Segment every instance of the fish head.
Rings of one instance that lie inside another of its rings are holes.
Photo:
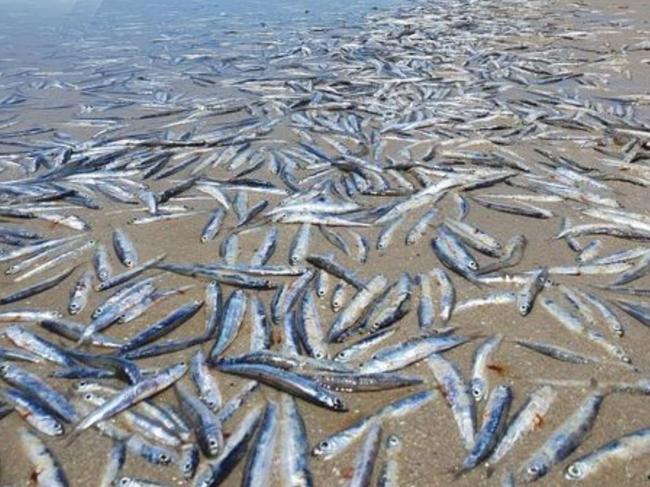
[[[482,401],[485,398],[487,387],[486,381],[482,379],[478,378],[474,378],[471,382],[471,393],[475,401],[478,402]]]
[[[535,481],[544,476],[548,471],[548,466],[544,459],[540,458],[534,458],[526,463],[523,467],[521,472],[521,476],[524,483],[530,483]]]

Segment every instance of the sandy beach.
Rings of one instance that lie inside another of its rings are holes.
[[[0,274],[0,295],[6,296],[73,266],[74,272],[55,288],[0,307],[0,311],[53,310],[84,327],[93,322],[92,312],[118,289],[90,293],[84,311],[70,316],[68,306],[75,281],[87,270],[97,285],[92,260],[98,244],[107,247],[115,275],[127,271],[113,248],[115,228],[124,230],[136,247],[139,263],[164,255],[164,263],[231,269],[252,262],[269,232],[278,231],[267,265],[297,274],[267,277],[269,286],[220,281],[224,301],[237,289],[245,289],[247,309],[235,339],[218,358],[242,357],[254,349],[253,299],[259,299],[270,319],[277,306],[277,288],[287,290],[308,271],[315,275],[298,295],[294,309],[327,278],[326,294],[314,301],[324,331],[342,314],[331,305],[335,287],[343,289],[346,306],[360,290],[310,263],[305,257],[330,255],[366,284],[381,274],[387,287],[410,275],[408,312],[390,324],[391,334],[349,363],[355,374],[380,350],[447,327],[468,341],[439,355],[458,369],[467,386],[473,375],[477,347],[496,336],[501,337],[484,370],[491,390],[507,384],[513,399],[498,439],[532,392],[549,383],[557,395],[548,410],[499,462],[487,469],[485,458],[462,475],[457,470],[469,453],[449,402],[454,395],[435,377],[430,360],[418,360],[397,372],[423,379],[419,385],[371,392],[338,392],[348,411],[336,412],[298,398],[296,402],[305,425],[309,451],[330,435],[407,395],[431,390],[433,399],[401,416],[381,418],[382,438],[369,485],[377,485],[386,456],[385,440],[392,434],[399,438],[397,485],[420,487],[490,485],[523,485],[527,461],[591,394],[604,394],[596,419],[569,454],[554,463],[536,485],[641,486],[650,482],[649,456],[609,462],[582,482],[566,479],[566,468],[578,458],[623,435],[650,426],[649,393],[612,393],[612,386],[649,380],[649,328],[616,305],[620,300],[648,305],[649,273],[620,286],[612,284],[647,255],[650,175],[650,12],[639,0],[445,2],[363,3],[364,16],[325,11],[317,22],[306,9],[287,10],[295,25],[272,15],[262,20],[241,12],[230,30],[228,17],[197,3],[193,12],[162,14],[149,24],[139,14],[100,10],[88,19],[69,17],[21,37],[22,14],[0,36],[0,228],[24,228],[51,239],[80,235],[76,245],[92,239],[94,248],[43,273],[16,282],[16,275]],[[64,424],[64,436],[39,435],[61,465],[70,486],[98,486],[114,441],[93,427],[67,442],[73,424]],[[186,275],[151,267],[129,282],[157,275],[156,291],[180,289],[128,322],[114,324],[101,332],[122,343],[193,299],[203,301],[212,275]],[[503,246],[522,234],[527,243],[519,261],[488,275],[479,270],[504,259],[478,250],[473,236],[458,239],[480,268],[463,276],[433,251],[432,240],[444,240],[444,229],[463,222],[488,234]],[[27,420],[15,411],[0,420],[0,486],[39,485],[17,433]],[[314,486],[349,486],[366,435],[362,435],[333,458],[307,455]],[[170,485],[196,485],[174,465],[154,465],[129,451],[120,474]],[[283,405],[284,392],[262,383],[222,426],[226,445],[246,415],[271,403]],[[66,367],[46,359],[36,363],[8,360],[40,377],[75,404],[84,400],[72,387],[82,379],[48,377]],[[218,335],[201,344],[133,362],[147,377],[179,361],[190,362],[200,349],[209,356]],[[267,325],[271,350],[301,357],[314,356],[304,344],[294,349],[288,308],[277,323]],[[155,343],[201,336],[210,317],[207,303],[200,311]],[[250,380],[219,370],[218,359],[209,369],[226,404]],[[591,359],[583,364],[558,360],[524,347],[518,341],[552,344]],[[455,306],[449,320],[441,319],[441,290],[431,271],[442,268],[455,288]],[[256,485],[291,485],[280,438],[267,478]],[[38,198],[52,173],[59,190],[75,190],[102,206],[92,209],[71,198]],[[595,293],[625,329],[616,334],[598,307],[570,300],[573,293]],[[571,225],[608,224],[607,231],[577,234],[578,252],[559,234],[564,219]],[[533,273],[543,269],[546,276],[526,317],[517,308]],[[35,319],[17,325],[66,349],[78,344],[43,329]],[[429,329],[421,323],[427,290],[416,278],[430,280],[434,321]],[[555,303],[582,324],[577,333],[548,311]],[[45,215],[73,215],[89,225],[82,231],[47,219]],[[351,212],[327,213],[300,205],[324,205],[318,193],[330,204],[353,204]],[[208,221],[220,207],[224,218],[217,235],[201,241]],[[364,336],[360,334],[342,343],[320,339],[329,358]],[[415,242],[406,244],[407,234],[432,209],[437,211]],[[247,456],[219,486],[241,485]],[[171,387],[154,397],[154,402],[178,407],[178,399]],[[475,404],[475,431],[480,431],[487,413],[485,399]],[[161,203],[160,194],[190,179],[190,188]],[[456,177],[459,183],[431,196],[426,189]],[[18,208],[37,214],[24,220],[1,212]],[[635,258],[599,260],[632,249],[640,249]],[[97,381],[123,390],[126,381],[111,377]],[[296,249],[300,231],[309,233],[306,250]],[[3,333],[0,348],[22,348]],[[113,350],[83,346],[79,349],[99,355]],[[23,258],[1,261],[3,271]],[[364,308],[373,312],[382,292]],[[78,176],[89,160],[98,166]],[[212,461],[202,454],[199,472]],[[179,382],[192,388],[189,372]],[[635,236],[612,234],[637,229]],[[21,248],[3,242],[5,251]],[[120,426],[119,415],[106,421]]]

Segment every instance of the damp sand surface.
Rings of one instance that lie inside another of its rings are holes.
[[[311,75],[300,67],[301,56],[317,56],[317,50],[341,38],[349,40],[349,50],[362,49],[356,39],[374,31],[368,46],[385,39],[378,32],[404,15],[398,7],[382,4],[378,12],[361,7],[382,21],[332,14],[320,22],[292,9],[289,14],[298,26],[284,28],[274,14],[253,25],[249,12],[204,11],[198,2],[196,18],[189,12],[147,24],[137,11],[127,18],[121,10],[98,11],[90,18],[65,16],[30,38],[8,26],[0,52],[3,96],[18,88],[27,101],[0,110],[0,120],[17,115],[16,124],[2,132],[41,128],[51,131],[3,140],[1,181],[25,177],[15,164],[37,147],[49,148],[55,133],[67,133],[75,143],[97,139],[116,140],[145,133],[171,138],[188,133],[187,141],[214,126],[251,116],[273,118],[283,113],[273,102],[286,106],[282,83],[262,89],[240,83],[258,77],[264,64],[264,77],[299,80],[305,99],[310,99]],[[536,429],[516,446],[489,477],[482,466],[456,479],[452,474],[466,455],[451,412],[442,395],[409,416],[384,422],[384,435],[395,434],[401,439],[399,486],[499,485],[504,472],[517,470],[590,391],[594,383],[630,382],[650,374],[650,335],[646,327],[617,310],[627,332],[619,339],[609,334],[603,323],[597,323],[605,336],[625,349],[640,373],[614,363],[600,348],[566,331],[539,305],[524,319],[512,305],[493,305],[453,314],[450,324],[459,335],[477,337],[469,343],[444,354],[470,378],[473,351],[483,338],[501,334],[505,337],[491,364],[490,385],[511,384],[515,411],[541,380],[583,379],[590,387],[558,388],[558,398]],[[622,48],[648,39],[650,14],[640,1],[588,1],[575,3],[555,2],[506,2],[492,13],[473,17],[472,9],[482,2],[450,6],[450,19],[432,17],[426,21],[457,24],[458,33],[478,55],[483,50],[529,49],[539,56],[556,47],[566,50],[567,72],[576,64],[595,85],[539,86],[554,96],[561,92],[599,100],[612,96],[631,99],[639,120],[648,122],[650,50],[627,51]],[[216,201],[197,191],[189,191],[174,202],[202,212],[196,216],[146,225],[129,225],[131,218],[145,216],[142,205],[123,205],[101,197],[102,211],[79,208],[60,210],[83,218],[93,228],[83,235],[111,246],[113,228],[127,229],[143,261],[164,253],[168,262],[206,264],[220,259],[220,245],[238,224],[231,210],[216,240],[201,244],[199,236]],[[518,233],[529,239],[523,260],[508,272],[574,264],[576,255],[563,240],[554,239],[563,215],[577,222],[590,222],[573,202],[539,204],[553,212],[554,218],[541,220],[492,211],[472,202],[467,220],[504,242]],[[431,249],[431,235],[408,247],[404,243],[405,233],[423,213],[407,213],[386,250],[375,249],[380,226],[357,229],[371,243],[368,259],[363,264],[336,248],[314,228],[309,253],[336,253],[336,258],[366,280],[382,272],[392,283],[404,272],[416,275],[440,265]],[[650,426],[648,397],[622,394],[607,396],[591,432],[571,456],[537,483],[541,485],[568,485],[563,473],[570,461],[623,434]],[[422,386],[375,393],[343,394],[350,411],[338,414],[299,400],[311,446],[393,400],[419,390],[438,390],[427,364],[421,361],[405,370],[426,380]],[[541,160],[535,148],[551,149],[599,172],[608,156],[594,149],[617,150],[611,130],[581,139],[527,138],[504,145],[542,175]],[[73,486],[95,486],[112,442],[91,429],[69,445],[64,439],[45,439]],[[0,421],[0,485],[29,486],[32,470],[19,445],[16,432],[25,422],[13,413]],[[107,335],[128,338],[187,301],[204,298],[206,280],[166,274],[159,287],[195,286],[184,293],[154,307],[134,322],[109,328]],[[331,460],[310,459],[315,485],[348,485],[361,441]],[[583,485],[647,485],[650,472],[648,457],[610,465]],[[71,286],[81,270],[90,268],[90,254],[84,254],[73,277],[48,292],[6,307],[66,311]],[[517,338],[547,342],[603,359],[598,365],[572,365],[546,358],[515,345]],[[175,465],[155,467],[130,454],[122,474],[172,485],[187,485]],[[610,193],[626,211],[649,214],[648,188],[608,179]],[[421,158],[428,150],[426,128],[410,135],[410,142],[387,136],[384,151],[398,162]],[[251,146],[289,149],[301,139],[286,117]],[[229,435],[247,412],[269,400],[279,401],[279,392],[264,385],[223,429]],[[490,292],[518,289],[508,284],[478,287],[454,275],[458,303]],[[239,235],[239,262],[249,261],[269,226],[252,227]],[[286,264],[297,225],[278,225],[279,237],[271,264]],[[502,148],[479,130],[449,147],[488,152]],[[399,323],[391,344],[418,334],[416,289],[410,313]],[[504,26],[499,40],[475,37],[461,20],[465,14],[467,22],[494,22]],[[554,283],[583,288],[610,283],[613,276],[552,276]],[[161,367],[195,355],[197,347],[136,363],[144,369]],[[603,240],[601,255],[647,243],[605,237],[582,237],[583,245],[595,238]],[[226,401],[246,381],[212,370]],[[248,352],[251,328],[248,315],[227,357]],[[204,310],[168,338],[196,336],[204,330]],[[49,237],[75,234],[71,230],[35,220],[24,225]],[[267,199],[273,208],[287,196],[256,191],[248,193],[248,207]],[[189,170],[164,179],[146,181],[152,191],[160,191],[189,176]],[[110,294],[93,292],[85,311],[73,320],[90,323],[90,312]],[[273,64],[273,54],[296,48],[293,68]],[[204,158],[224,148],[173,148],[179,160],[192,151]],[[198,106],[226,106],[212,116],[183,119]],[[522,193],[518,187],[502,185],[473,191],[474,197],[492,193]],[[504,102],[525,100],[529,87],[521,85],[502,94]],[[455,199],[444,198],[436,204],[442,216],[456,217]],[[329,295],[317,303],[324,324],[334,320]],[[2,295],[36,281],[17,283],[4,275],[0,276]],[[390,79],[390,72],[356,71],[353,65],[348,74],[355,82],[378,74]],[[360,195],[354,199],[367,207],[387,203],[391,198]],[[284,189],[282,178],[265,168],[255,175]],[[234,175],[226,166],[208,170],[208,177],[223,180]],[[507,30],[509,13],[528,24],[526,31]],[[239,485],[242,475],[243,461],[222,485]],[[282,468],[277,454],[272,485],[287,485],[280,475]],[[458,70],[443,69],[433,77],[465,79]],[[105,88],[95,97],[92,87],[116,78],[115,89]],[[44,378],[56,365],[27,366]],[[56,390],[69,391],[70,380],[50,379]],[[153,118],[142,116],[178,108],[189,111]],[[155,400],[176,405],[175,395],[167,390]],[[434,37],[412,40],[407,33],[401,42],[444,42]],[[257,292],[269,309],[274,291]],[[649,275],[632,283],[636,288],[650,288]],[[282,332],[274,330],[275,347],[282,347]],[[118,97],[125,106],[102,110]],[[604,58],[585,67],[580,59]],[[408,156],[402,149],[415,142],[419,143]],[[336,61],[323,56],[310,65]],[[228,113],[231,104],[249,107]],[[459,123],[469,114],[458,107]],[[228,15],[239,20],[236,27],[229,26]],[[62,344],[59,338],[25,325]],[[92,126],[81,119],[102,118]],[[45,89],[39,83],[61,80]],[[124,270],[112,254],[114,269]],[[603,298],[621,297],[602,290]],[[84,77],[92,65],[95,78]],[[130,91],[121,83],[129,77]],[[480,255],[481,265],[492,260]],[[332,345],[332,356],[342,346]],[[59,38],[60,44],[42,45]],[[17,23],[28,21],[17,14]]]

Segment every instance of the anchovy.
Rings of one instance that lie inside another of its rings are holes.
[[[322,299],[327,295],[329,288],[329,274],[322,270],[319,270],[316,275],[316,277],[314,285],[317,296]]]
[[[124,476],[120,478],[115,485],[122,487],[166,487],[168,485],[157,482],[141,478],[129,477]]]
[[[439,213],[437,209],[432,208],[421,216],[406,234],[405,241],[406,245],[413,245],[417,243],[424,235],[431,225],[431,222],[437,217]]]
[[[271,315],[273,322],[277,324],[282,322],[291,312],[294,305],[298,301],[299,297],[307,287],[315,275],[315,274],[312,270],[308,270],[289,284],[281,288],[277,295],[277,299],[274,299],[271,306]]]
[[[365,440],[359,452],[355,462],[354,474],[350,482],[350,487],[368,487],[370,483],[380,447],[383,431],[380,424],[374,422],[370,427]]]
[[[498,385],[491,393],[488,399],[483,416],[482,426],[479,432],[477,433],[474,447],[470,453],[463,462],[458,473],[461,473],[474,468],[484,459],[489,455],[499,439],[506,422],[507,417],[513,398],[511,388],[506,385]]]
[[[313,380],[296,373],[261,364],[248,363],[240,361],[226,361],[222,360],[216,364],[219,369],[225,373],[238,375],[252,379],[258,380],[268,385],[297,396],[322,407],[336,411],[346,411],[347,407],[343,400],[323,387]]]
[[[332,310],[336,313],[344,306],[346,298],[346,293],[348,285],[345,282],[341,281],[335,287],[332,294],[331,301],[331,306]]]
[[[95,291],[99,292],[107,290],[116,286],[120,285],[141,274],[147,270],[152,268],[161,262],[166,257],[166,253],[149,260],[131,268],[131,269],[123,273],[109,277],[94,287]]]
[[[185,304],[153,324],[149,326],[133,337],[121,346],[118,353],[123,354],[127,352],[141,347],[170,333],[193,317],[200,309],[203,305],[203,301],[196,300]]]
[[[295,400],[286,394],[282,396],[282,411],[281,442],[284,446],[282,457],[282,477],[286,485],[299,485],[305,487],[312,487],[314,483],[309,463],[309,444],[306,429],[303,418],[298,409]]]
[[[253,436],[262,416],[261,408],[256,408],[247,414],[238,426],[236,430],[229,436],[222,452],[216,459],[211,461],[198,473],[193,485],[196,487],[211,487],[219,485],[223,482],[246,454],[247,446]]]
[[[69,277],[76,269],[76,267],[71,268],[59,273],[54,276],[44,280],[39,283],[9,294],[0,297],[0,305],[5,305],[37,295],[55,287]]]
[[[514,446],[518,441],[543,424],[545,416],[556,397],[556,392],[551,386],[542,386],[530,393],[527,397],[523,404],[510,423],[503,436],[487,461],[488,468],[490,469],[504,457]]]
[[[475,402],[471,394],[469,387],[466,383],[457,367],[451,362],[436,354],[434,354],[428,357],[427,362],[452,411],[465,449],[471,451],[475,445]]]
[[[214,345],[210,352],[210,358],[214,359],[220,355],[232,344],[240,330],[246,309],[247,301],[247,296],[242,290],[238,289],[231,294],[224,306],[223,314],[220,323],[220,329]]]
[[[93,258],[93,262],[95,271],[97,277],[100,282],[104,282],[112,276],[112,267],[109,259],[108,252],[105,246],[100,243],[96,248]]]
[[[17,310],[5,311],[0,311],[0,323],[19,322],[36,322],[44,320],[57,319],[62,318],[62,314],[57,311],[46,311],[26,309],[15,309]]]
[[[19,282],[34,276],[52,268],[62,263],[79,258],[82,254],[96,245],[96,240],[88,240],[83,244],[48,261],[42,264],[32,268],[28,271],[15,278],[13,282]]]
[[[597,309],[604,320],[608,325],[612,333],[620,337],[624,336],[625,332],[625,328],[623,324],[615,313],[610,305],[592,292],[584,291],[581,294],[593,307]]]
[[[597,416],[604,397],[601,393],[593,393],[586,397],[578,407],[551,435],[547,440],[520,468],[520,477],[527,483],[533,482],[543,477],[558,463],[565,459],[576,449],[591,430]]]
[[[206,313],[206,327],[205,336],[211,338],[215,336],[221,319],[222,307],[222,291],[218,281],[211,281],[206,287],[205,293]]]
[[[260,485],[267,485],[272,482],[273,468],[273,460],[275,449],[278,428],[279,416],[279,408],[277,404],[273,402],[268,402],[262,418],[245,466],[242,481],[242,487],[254,487]]]
[[[199,399],[204,402],[209,409],[215,412],[222,406],[222,397],[217,382],[212,376],[207,366],[205,356],[200,349],[194,356],[190,362],[190,375],[193,382],[199,392]]]
[[[296,313],[298,326],[297,330],[304,348],[309,355],[317,359],[321,359],[327,357],[327,348],[324,342],[324,335],[322,329],[321,321],[315,298],[315,293],[309,289],[304,292],[300,305],[300,312]]]
[[[494,354],[500,345],[503,339],[503,335],[496,335],[489,338],[476,348],[473,359],[472,378],[470,383],[472,396],[478,402],[484,399],[488,392],[488,378],[487,374],[489,365],[488,363],[492,354]]]
[[[344,267],[333,259],[333,257],[316,255],[313,254],[306,257],[307,262],[312,265],[327,272],[333,276],[343,280],[361,291],[366,285],[358,278],[354,272]]]
[[[143,436],[157,443],[176,448],[181,445],[181,438],[173,432],[163,427],[156,421],[139,413],[128,410],[123,412],[115,418],[114,422],[119,422],[125,426],[129,430],[138,432]],[[101,406],[105,404],[107,399],[94,393],[85,392],[82,397],[83,401],[94,406]]]
[[[521,291],[519,292],[517,300],[517,306],[519,313],[523,316],[528,315],[532,309],[534,303],[537,296],[545,286],[549,272],[547,268],[543,267],[535,270],[531,273]]]
[[[104,421],[139,402],[159,393],[163,390],[171,386],[183,376],[187,370],[187,366],[183,362],[172,366],[151,377],[144,378],[141,382],[135,384],[123,390],[116,394],[100,407],[90,413],[78,422],[71,434],[73,438],[77,436],[82,432],[99,422]]]
[[[49,319],[44,319],[39,322],[40,326],[50,332],[74,341],[79,341],[86,327],[80,324],[58,318],[51,318]],[[109,348],[119,348],[123,342],[99,333],[95,333],[90,339],[89,343],[96,347]]]
[[[331,343],[339,340],[344,333],[359,322],[367,311],[367,307],[378,298],[387,285],[387,279],[382,275],[378,275],[371,279],[365,287],[358,291],[333,322],[327,334],[327,341]]]
[[[489,209],[505,213],[528,217],[540,219],[548,219],[553,217],[554,215],[551,211],[535,206],[527,202],[522,201],[514,203],[499,202],[489,201],[483,198],[474,196],[471,200]]]
[[[501,257],[496,261],[482,265],[479,274],[482,275],[516,266],[522,261],[528,241],[524,235],[516,235],[509,240],[504,246]]]
[[[189,420],[193,426],[198,443],[203,453],[209,457],[216,457],[222,450],[224,445],[223,440],[222,426],[217,417],[202,401],[181,384],[176,383],[174,389],[183,413]]]
[[[37,355],[30,352],[16,349],[9,349],[4,347],[0,347],[0,361],[22,361],[36,363],[43,363],[43,359]]]
[[[43,252],[44,251],[60,247],[64,244],[82,238],[79,236],[72,236],[58,239],[48,240],[30,245],[0,252],[0,262],[4,262],[21,257]]]
[[[430,331],[433,327],[435,323],[435,311],[432,294],[431,286],[430,275],[426,274],[419,274],[414,278],[420,290],[420,297],[418,305],[418,323],[421,330]]]
[[[399,478],[399,472],[400,466],[397,456],[401,450],[401,441],[397,435],[389,435],[385,442],[385,459],[379,474],[379,477],[377,481],[377,487],[397,487],[400,485]]]
[[[7,383],[27,393],[38,400],[59,417],[65,421],[71,423],[77,421],[78,417],[77,412],[71,403],[60,393],[54,389],[37,376],[14,365],[5,362],[0,364],[0,377]]]
[[[136,266],[138,262],[138,255],[135,247],[132,241],[124,231],[120,229],[115,229],[113,233],[113,245],[116,253],[123,265],[130,268]]]
[[[326,458],[331,458],[339,454],[346,449],[368,429],[373,423],[384,419],[399,418],[418,409],[432,400],[436,397],[435,392],[424,390],[398,399],[382,407],[373,413],[359,420],[349,427],[330,435],[326,438],[320,441],[312,450],[312,455]]]
[[[439,316],[441,323],[446,324],[449,320],[452,314],[455,305],[456,297],[455,289],[451,280],[447,273],[443,269],[436,267],[431,272],[432,276],[436,279],[440,290],[440,309]]]
[[[599,254],[603,246],[602,241],[598,240],[593,240],[584,247],[581,252],[577,255],[575,259],[577,263],[581,264],[585,264],[594,261]]]
[[[623,461],[628,462],[633,459],[647,455],[650,451],[650,428],[644,428],[622,436],[573,461],[565,470],[565,478],[568,480],[584,480],[596,473],[609,463],[616,461]]]
[[[408,313],[411,296],[411,279],[409,275],[404,272],[394,284],[387,289],[382,297],[377,302],[363,323],[362,328],[372,333],[392,325],[404,317]]]
[[[196,474],[199,465],[200,457],[200,450],[196,444],[192,443],[186,443],[181,446],[178,463],[182,475],[185,480],[191,480]]]
[[[311,225],[307,223],[300,226],[290,246],[289,255],[289,263],[292,265],[296,265],[304,261],[308,253],[311,231]]]
[[[615,300],[615,304],[622,310],[627,314],[645,326],[650,327],[650,306],[638,302],[628,301],[619,299]]]
[[[444,225],[445,230],[449,230],[459,238],[463,242],[467,245],[484,254],[493,257],[500,257],[502,246],[495,238],[476,227],[463,222],[445,218]]]
[[[276,249],[278,232],[276,228],[272,227],[266,234],[260,245],[256,251],[251,259],[251,265],[264,265],[271,257]]]
[[[84,271],[75,284],[71,292],[68,307],[68,312],[72,315],[77,314],[84,310],[88,301],[89,294],[92,286],[92,280],[93,276],[91,271]]]
[[[352,372],[352,367],[348,365],[326,359],[318,359],[304,355],[288,353],[281,351],[260,350],[240,357],[233,357],[232,360],[239,360],[247,363],[268,365],[287,370],[305,370],[326,371],[340,373],[345,373]]]
[[[32,478],[38,486],[47,487],[66,487],[69,485],[64,472],[60,464],[49,449],[46,446],[36,435],[25,428],[19,428],[18,433],[20,443],[32,467]]]
[[[6,388],[0,392],[0,398],[13,407],[19,416],[39,432],[49,436],[58,436],[64,434],[64,429],[61,423],[50,411],[28,395],[14,388]]]
[[[38,356],[50,362],[66,367],[71,367],[76,364],[75,360],[61,347],[39,336],[32,333],[21,327],[16,325],[12,325],[4,329],[4,333],[9,340],[14,344],[19,347],[33,353]]]
[[[304,374],[329,389],[335,391],[356,392],[386,390],[395,388],[408,387],[422,383],[422,379],[418,377],[400,375],[393,373],[359,374],[355,373],[339,373],[317,372]]]
[[[99,487],[112,487],[123,467],[126,459],[126,444],[122,441],[115,441],[115,439],[108,456],[108,461],[99,480]]]
[[[368,336],[338,351],[338,353],[334,356],[333,360],[341,362],[348,362],[355,359],[357,355],[362,353],[380,343],[393,335],[396,331],[396,329],[384,329]]]
[[[431,334],[412,338],[392,346],[387,347],[374,354],[371,359],[364,363],[360,367],[359,372],[363,374],[384,372],[398,370],[408,366],[426,358],[433,354],[445,351],[461,345],[467,342],[470,338],[451,335],[439,334]]]
[[[631,362],[625,351],[615,343],[607,341],[602,334],[598,331],[587,327],[581,317],[559,305],[553,300],[545,297],[542,301],[542,305],[546,311],[550,313],[555,319],[569,331],[582,336],[604,349],[610,355],[624,363],[629,363]]]
[[[557,360],[575,364],[587,364],[598,363],[598,361],[589,357],[577,353],[564,348],[540,342],[527,341],[523,340],[516,340],[515,343],[521,346],[537,352]]]

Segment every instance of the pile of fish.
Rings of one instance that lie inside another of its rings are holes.
[[[103,466],[92,474],[100,486],[213,485],[435,485],[481,481],[505,485],[532,482],[559,471],[556,480],[592,480],[627,461],[650,453],[650,426],[624,428],[585,451],[583,444],[597,424],[626,421],[604,417],[600,406],[618,398],[650,395],[650,363],[646,356],[650,288],[638,284],[650,274],[650,219],[646,198],[650,184],[650,124],[643,95],[616,95],[599,72],[617,72],[626,55],[650,49],[644,42],[618,49],[585,47],[604,27],[594,22],[575,32],[570,16],[586,13],[574,5],[551,15],[544,2],[517,0],[438,0],[374,13],[358,24],[329,29],[304,28],[281,38],[260,27],[255,51],[247,42],[216,46],[212,37],[191,36],[192,23],[152,28],[148,65],[134,63],[128,41],[108,49],[97,49],[90,27],[73,45],[80,50],[72,69],[56,73],[33,69],[0,71],[0,263],[4,265],[0,296],[0,434],[23,447],[10,459],[0,458],[2,481],[10,468],[41,486],[84,485],[71,476],[66,452],[89,453]],[[48,90],[61,90],[63,99],[84,100],[46,108],[80,112],[43,128],[26,125]],[[442,471],[424,475],[404,459],[450,451],[456,459]],[[425,436],[409,458],[414,425],[431,423],[436,417],[453,433]],[[510,352],[526,359],[528,366],[509,370]],[[87,440],[91,435],[111,440],[108,451]],[[164,86],[192,84],[186,95]],[[518,463],[510,461],[516,451],[526,453]]]

